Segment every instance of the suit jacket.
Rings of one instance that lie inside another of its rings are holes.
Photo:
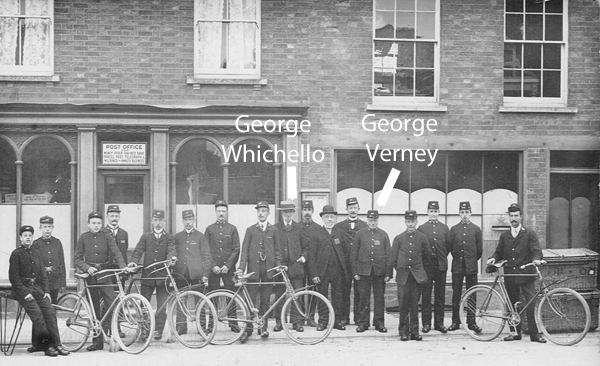
[[[409,274],[413,275],[417,283],[422,284],[426,283],[428,278],[427,273],[425,269],[425,265],[431,255],[429,242],[426,236],[421,232],[417,230],[411,234],[406,231],[398,235],[394,239],[390,256],[390,267],[396,269],[396,282],[401,285],[406,285]]]
[[[428,221],[420,226],[417,230],[423,233],[427,237],[431,250],[430,249],[431,260],[427,261],[425,269],[429,274],[433,274],[434,270],[447,271],[448,267],[448,245],[450,237],[450,230],[446,225],[438,221],[434,224],[430,221]]]
[[[300,257],[304,257],[308,261],[308,242],[303,234],[303,229],[298,223],[292,220],[290,225],[286,225],[282,220],[274,226],[279,230],[279,238],[280,250],[283,265],[288,266],[288,273],[291,278],[305,279],[305,264],[297,262]]]
[[[90,263],[98,263],[103,264],[107,269],[113,257],[115,259],[119,268],[124,268],[126,265],[112,235],[102,231],[95,233],[89,231],[82,234],[79,239],[75,248],[74,257],[74,264],[80,271],[87,272],[91,266]],[[107,283],[112,282],[113,277],[107,277],[97,283]]]
[[[388,259],[391,249],[389,237],[387,233],[381,229],[377,228],[374,230],[367,228],[363,228],[357,232],[353,242],[350,248],[350,262],[353,276],[357,275],[370,276],[373,269],[375,276],[379,276],[392,277],[392,268],[388,266]]]
[[[266,263],[267,269],[270,269],[281,264],[281,258],[279,232],[277,228],[268,223],[264,233],[257,223],[247,228],[243,242],[240,264],[239,268],[248,272],[255,272],[251,279],[258,280],[259,276],[261,257],[261,250]],[[272,271],[267,273],[267,278],[272,279],[275,272]]]
[[[142,234],[142,235],[133,252],[131,262],[138,263],[143,255],[144,258],[143,265],[145,267],[153,263],[165,260],[170,259],[176,255],[174,240],[173,236],[164,231],[162,233],[160,239],[157,239],[153,231]],[[151,277],[166,277],[167,273],[163,271],[156,272],[151,275],[150,273],[160,267],[154,267],[149,269],[144,268],[142,272],[142,277],[146,278]],[[142,280],[142,283],[147,284],[151,284],[154,280]]]
[[[533,230],[522,227],[515,239],[510,231],[503,232],[500,237],[497,248],[492,256],[496,261],[507,260],[504,270],[504,274],[536,274],[535,268],[531,266],[520,270],[520,266],[530,263],[535,260],[541,260],[543,257],[542,251],[537,236]],[[507,285],[516,284],[521,284],[537,280],[535,276],[508,276],[504,278]]]
[[[348,278],[350,274],[349,266],[347,260],[347,256],[344,248],[348,248],[345,244],[346,236],[341,229],[333,227],[331,235],[325,228],[321,227],[319,231],[315,231],[315,240],[310,243],[309,250],[308,266],[309,276],[311,280],[317,276],[322,280],[328,276],[337,275],[341,275]]]
[[[232,273],[235,272],[236,266],[240,253],[240,241],[238,232],[236,227],[230,223],[224,222],[223,223],[215,222],[207,227],[205,231],[205,235],[209,243],[213,263],[212,267],[216,266],[221,267],[225,264],[229,270],[228,273]]]
[[[127,252],[129,244],[128,237],[128,232],[123,229],[120,226],[117,231],[117,235],[115,236],[114,236],[117,247],[118,247],[125,262],[128,263],[127,257]],[[101,229],[112,236],[112,233],[111,229],[106,226]]]
[[[203,277],[209,278],[213,264],[213,260],[211,255],[210,246],[205,235],[194,228],[189,234],[184,230],[176,234],[175,239],[175,243],[178,260],[175,265],[175,272],[181,274],[188,280],[199,280]]]
[[[466,224],[461,222],[452,227],[450,231],[449,250],[453,257],[452,264],[452,272],[464,274],[477,274],[478,270],[477,261],[481,258],[483,249],[482,242],[482,233],[480,228],[476,225],[470,222]]]
[[[66,271],[63,247],[61,241],[52,236],[48,239],[41,237],[37,239],[32,243],[32,247],[38,250],[43,258],[43,267],[52,267],[52,271],[47,273],[50,290],[60,289],[62,287],[66,287]]]
[[[18,301],[22,301],[29,294],[33,295],[36,293],[42,296],[46,293],[50,292],[48,281],[41,254],[37,249],[33,248],[28,249],[24,246],[21,246],[12,252],[9,261],[9,278],[12,288],[13,295]],[[33,282],[27,279],[34,279]]]

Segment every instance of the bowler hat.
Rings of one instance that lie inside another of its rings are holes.
[[[40,224],[52,224],[54,223],[54,219],[52,217],[48,216],[42,216],[40,219]]]
[[[188,218],[192,218],[194,217],[194,213],[193,210],[184,210],[182,213],[182,218],[184,219]]]
[[[158,210],[153,210],[152,218],[163,219],[165,218],[165,214],[164,210],[160,210],[156,209]]]
[[[325,205],[323,208],[322,212],[320,214],[321,217],[326,214],[330,214],[337,215],[337,211],[335,211],[334,207],[331,205]]]
[[[379,218],[379,215],[378,210],[368,210],[367,213],[367,218],[370,219],[375,219]]]
[[[28,231],[32,233],[33,235],[34,231],[34,228],[32,226],[28,225],[25,225],[21,227],[19,231],[19,235],[22,235],[23,232]]]
[[[428,204],[427,209],[430,210],[430,209],[435,210],[439,210],[439,202],[437,201],[429,201]]]
[[[117,205],[109,205],[107,209],[107,213],[114,212],[116,212],[120,213],[121,212],[119,206]]]

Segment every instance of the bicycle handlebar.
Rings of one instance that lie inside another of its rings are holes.
[[[538,266],[533,262],[520,266],[520,269],[525,269],[527,267],[532,266],[536,266],[537,269]],[[547,263],[545,260],[541,260],[540,263],[541,261],[540,265],[543,265]]]

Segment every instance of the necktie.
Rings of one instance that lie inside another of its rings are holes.
[[[114,237],[116,237],[117,232],[117,228],[111,228],[113,238]]]

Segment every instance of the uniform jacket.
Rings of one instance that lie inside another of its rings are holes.
[[[481,258],[483,249],[482,244],[482,233],[480,228],[476,225],[470,222],[465,224],[461,222],[451,228],[450,233],[449,247],[448,248],[453,257],[452,264],[452,273],[477,274],[478,270],[477,261]]]
[[[321,231],[322,227],[311,220],[309,224],[304,221],[297,223],[301,226],[303,236],[309,247],[309,251],[312,244],[317,242],[318,233]]]
[[[358,275],[370,276],[373,268],[375,276],[381,276],[392,277],[392,268],[388,266],[388,259],[391,249],[389,237],[387,233],[381,229],[377,228],[373,230],[365,227],[357,232],[350,249],[350,263],[353,276]]]
[[[308,261],[308,242],[304,236],[302,227],[296,222],[292,220],[288,228],[283,220],[274,226],[279,230],[279,240],[282,264],[288,267],[288,273],[291,278],[295,278],[304,279],[305,275],[305,264],[297,262],[300,257],[304,257]]]
[[[321,227],[315,234],[316,239],[310,243],[308,263],[309,278],[312,279],[318,276],[322,281],[328,274],[328,268],[333,274],[340,273],[347,277],[350,275],[350,269],[347,260],[347,256],[344,249],[348,247],[345,243],[346,235],[338,228],[333,227],[331,235],[325,228]]]
[[[222,223],[216,222],[206,227],[205,235],[209,243],[213,263],[212,267],[216,266],[221,267],[225,264],[229,270],[228,273],[232,273],[235,272],[236,266],[240,253],[240,241],[238,232],[236,227],[230,223],[224,222]]]
[[[406,231],[396,236],[393,242],[390,258],[390,267],[396,269],[396,282],[401,285],[405,285],[411,272],[417,283],[422,284],[426,283],[428,278],[426,273],[425,266],[431,255],[431,248],[428,239],[422,232],[416,230],[412,233]]]
[[[13,296],[18,300],[22,301],[27,295],[36,293],[42,296],[50,291],[47,274],[43,264],[43,259],[40,252],[34,248],[28,249],[24,246],[21,246],[12,252],[9,261],[9,280],[12,286]],[[33,282],[27,279],[34,279]]]
[[[259,279],[260,262],[261,260],[260,256],[261,246],[263,247],[263,253],[265,260],[267,269],[270,269],[281,264],[281,256],[280,247],[279,230],[270,224],[268,224],[264,232],[262,231],[257,223],[247,228],[241,249],[242,251],[239,269],[246,270],[247,273],[256,272],[251,278],[257,280]],[[275,271],[267,272],[267,277],[271,280]]]
[[[118,226],[117,235],[114,237],[117,245],[125,262],[128,263],[127,256],[127,252],[129,244],[128,237],[128,232]],[[101,229],[112,236],[112,230],[106,226]]]
[[[423,233],[427,237],[430,247],[431,260],[427,261],[425,268],[427,272],[432,274],[435,269],[442,271],[448,271],[448,248],[450,233],[449,227],[437,220],[435,224],[428,220],[427,222],[419,226],[417,230]]]
[[[533,230],[522,227],[521,228],[516,238],[513,237],[511,231],[507,231],[502,233],[499,239],[498,245],[492,257],[497,261],[507,260],[504,270],[504,274],[536,274],[535,268],[531,266],[520,270],[520,266],[530,263],[535,260],[541,260],[543,255],[537,236]],[[516,277],[508,276],[504,278],[507,284],[513,283],[520,284],[535,281],[536,276],[520,276]]]
[[[52,236],[48,240],[41,237],[32,242],[32,247],[38,250],[43,258],[43,267],[51,267],[53,271],[47,272],[50,290],[60,289],[62,287],[66,287],[66,271],[63,247],[61,241]]]
[[[176,273],[183,275],[187,280],[199,280],[203,277],[209,278],[213,265],[213,261],[209,244],[206,236],[194,228],[189,234],[184,230],[175,235],[175,243],[178,260],[175,265],[174,269]],[[186,269],[189,274],[189,279],[186,275]]]
[[[74,257],[74,264],[80,271],[87,272],[91,266],[90,263],[102,264],[104,266],[108,266],[111,261],[111,257],[115,259],[119,268],[124,268],[126,265],[112,235],[102,231],[95,233],[89,231],[81,234],[75,248]],[[112,277],[107,277],[97,283],[107,283],[112,282]]]
[[[347,219],[337,223],[334,227],[341,230],[345,236],[345,242],[347,246],[346,250],[347,256],[347,260],[350,266],[351,245],[353,245],[355,236],[358,231],[364,228],[368,228],[368,224],[364,221],[363,221],[358,218],[354,221],[352,221],[347,218]],[[352,223],[354,223],[354,228],[352,228]]]
[[[162,234],[158,240],[153,231],[142,234],[142,235],[134,250],[130,262],[139,263],[143,255],[144,258],[143,265],[145,267],[153,263],[163,261],[176,256],[175,244],[175,240],[173,236],[162,230]],[[164,271],[160,271],[156,272],[151,275],[150,273],[159,267],[154,267],[149,269],[144,268],[142,272],[142,278],[155,277],[164,277],[168,274]],[[143,280],[142,283],[150,284],[153,280]]]

